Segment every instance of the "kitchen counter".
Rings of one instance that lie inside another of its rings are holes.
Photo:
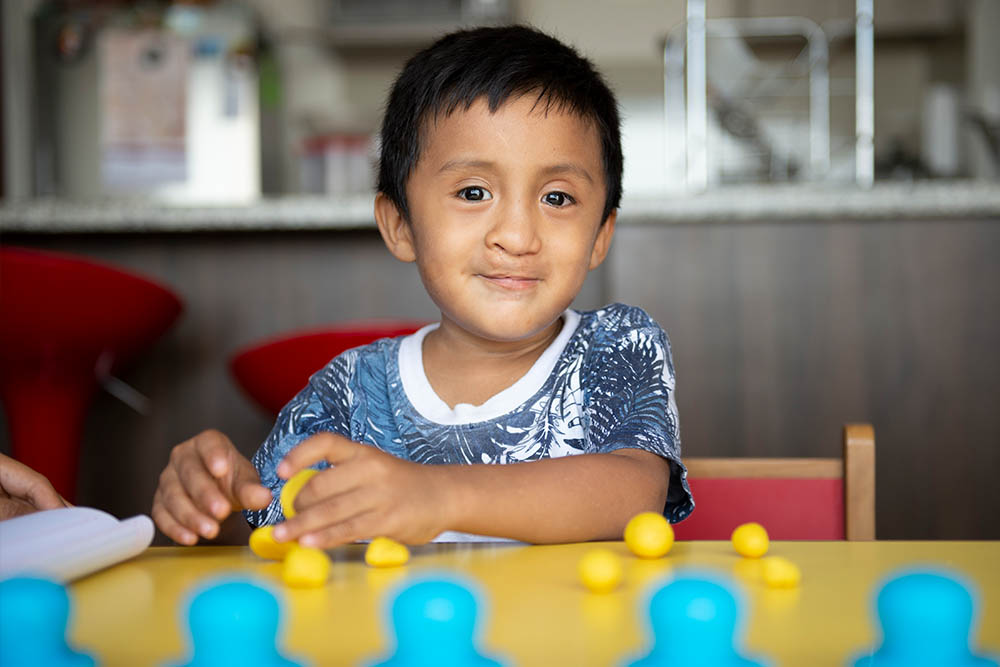
[[[626,196],[618,218],[621,224],[676,224],[738,222],[951,219],[1000,217],[1000,183],[980,181],[931,182],[878,184],[868,191],[848,186],[785,185],[779,186],[729,186],[698,195]],[[292,196],[264,199],[251,205],[220,205],[188,206],[157,204],[139,200],[111,200],[84,202],[46,199],[0,204],[0,233],[72,233],[278,231],[373,229],[371,193],[335,199],[309,196]]]

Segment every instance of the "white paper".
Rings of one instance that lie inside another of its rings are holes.
[[[150,517],[140,515],[120,521],[108,513],[92,508],[75,507],[37,512],[0,522],[0,578],[22,574],[43,575],[63,582],[69,581],[132,557],[144,551],[152,542],[154,530]]]

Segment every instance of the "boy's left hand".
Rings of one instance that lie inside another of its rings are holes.
[[[337,434],[319,432],[292,449],[278,467],[278,476],[286,480],[302,469],[321,461],[327,461],[332,466],[313,476],[295,498],[296,516],[275,527],[274,536],[278,541],[298,540],[304,546],[327,548],[359,540],[383,536],[408,544],[424,544],[447,529],[446,519],[448,504],[442,466],[423,465],[402,460],[371,446],[357,443]]]

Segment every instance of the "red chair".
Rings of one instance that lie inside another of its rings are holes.
[[[732,459],[692,458],[684,460],[696,506],[690,517],[674,526],[676,539],[729,540],[734,528],[743,523],[756,522],[763,525],[772,539],[827,540],[875,540],[875,455],[874,430],[870,424],[846,424],[843,431],[843,459],[800,458],[786,459]]]
[[[231,358],[230,369],[237,382],[251,399],[274,416],[306,385],[310,376],[339,354],[349,349],[370,343],[381,338],[411,334],[427,322],[373,320],[344,323],[327,329],[302,331],[265,341],[239,351]]]
[[[14,457],[45,475],[62,495],[71,501],[75,495],[79,448],[86,412],[103,374],[114,374],[148,348],[172,325],[183,308],[179,299],[168,289],[141,277],[88,259],[20,248],[0,247],[0,399],[4,403]]]

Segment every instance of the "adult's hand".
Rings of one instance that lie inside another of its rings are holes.
[[[0,454],[0,520],[7,519],[41,510],[56,509],[71,506],[56,491],[47,478],[29,467],[5,455]]]

